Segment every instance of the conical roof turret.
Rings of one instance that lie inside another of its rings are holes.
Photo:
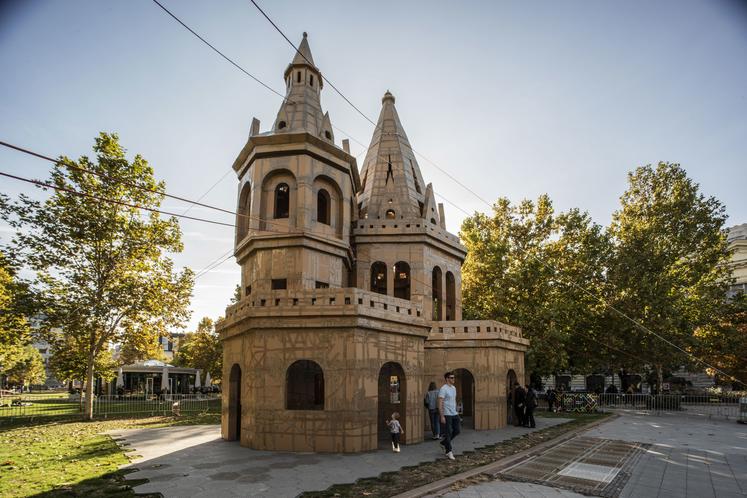
[[[291,133],[306,132],[334,144],[331,121],[325,115],[321,108],[320,97],[323,81],[320,70],[315,66],[308,40],[308,35],[304,32],[303,37],[293,58],[284,73],[284,77],[286,88],[286,95],[277,115],[272,132],[277,133]]]
[[[298,47],[298,49],[294,58],[291,63],[291,65],[303,65],[307,64],[314,68],[316,67],[313,59],[308,41],[308,34],[304,31],[302,40]]]
[[[415,219],[425,217],[425,188],[420,169],[395,107],[395,97],[387,90],[382,99],[382,107],[374,133],[361,171],[362,189],[358,199],[361,207],[361,215],[372,219]]]

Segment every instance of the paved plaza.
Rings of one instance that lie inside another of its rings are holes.
[[[112,436],[140,456],[127,466],[140,469],[127,477],[131,479],[148,479],[148,482],[134,488],[137,493],[161,493],[166,497],[216,497],[247,496],[292,497],[304,491],[322,491],[334,484],[351,483],[361,478],[377,476],[383,472],[395,471],[403,467],[444,458],[438,444],[431,440],[413,446],[403,446],[401,453],[394,453],[389,450],[352,454],[291,453],[252,450],[221,439],[219,425],[204,426],[182,426],[152,429],[131,429],[110,432]],[[526,433],[565,422],[569,419],[537,417],[537,429],[510,427],[493,431],[474,431],[465,429],[455,441],[455,456],[480,447],[500,442]]]
[[[111,434],[139,455],[129,466],[140,470],[128,475],[132,479],[146,478],[148,482],[134,488],[137,493],[160,492],[166,497],[233,496],[295,496],[304,491],[323,491],[333,484],[346,483],[443,457],[436,443],[431,441],[404,447],[402,453],[396,454],[386,450],[356,454],[323,454],[256,451],[241,447],[237,443],[221,441],[218,426],[210,425],[115,431]],[[711,421],[679,416],[650,416],[626,414],[579,434],[579,438],[640,443],[648,446],[632,467],[631,476],[618,495],[622,498],[747,498],[747,427],[731,421],[715,420]],[[503,497],[518,498],[578,497],[582,495],[569,490],[528,482],[512,482],[499,479],[469,486],[459,490],[446,490],[438,495],[450,498]],[[456,454],[524,434],[528,429],[511,427],[495,431],[464,431],[456,441]],[[568,419],[537,418],[538,429],[561,423]]]
[[[640,458],[633,468],[631,476],[619,496],[625,498],[742,498],[747,496],[747,426],[737,424],[733,421],[715,420],[711,421],[679,416],[648,416],[627,414],[582,433],[579,437],[642,443],[651,445]],[[456,491],[445,492],[439,495],[449,498],[499,497],[506,498],[544,498],[554,496],[572,497],[583,496],[573,492],[537,484],[497,480],[472,486]]]

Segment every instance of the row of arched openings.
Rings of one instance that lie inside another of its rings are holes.
[[[274,189],[272,207],[272,215],[273,219],[286,219],[290,217],[291,199],[291,189],[288,183],[282,182],[276,185]],[[251,217],[251,189],[248,183],[243,187],[239,197],[239,206],[237,216],[238,238],[241,239],[247,234],[249,226],[249,221]],[[319,224],[331,225],[333,217],[332,212],[332,198],[329,191],[324,188],[319,188],[316,195],[316,219]],[[343,206],[340,203],[339,210]]]
[[[437,266],[432,270],[432,286],[433,320],[455,320],[456,298],[456,282],[453,272],[446,271],[445,286],[445,301],[442,287],[443,275],[441,268]],[[410,265],[403,261],[398,261],[393,267],[394,277],[393,281],[394,287],[392,296],[409,300],[411,295],[411,278]],[[387,264],[377,261],[371,265],[370,280],[370,291],[378,293],[388,295]]]
[[[290,410],[324,410],[324,390],[325,386],[323,370],[319,364],[311,360],[301,359],[291,364],[286,371],[286,408]],[[394,411],[399,412],[403,426],[406,419],[407,382],[404,370],[400,364],[395,362],[387,362],[380,368],[378,382],[378,415],[379,439],[387,438],[388,434],[384,423]],[[456,386],[458,395],[457,404],[466,426],[474,427],[475,393],[475,380],[473,374],[467,369],[462,368],[454,370]],[[238,364],[233,364],[229,378],[229,405],[228,438],[232,440],[240,439],[241,423],[240,419],[241,409],[241,369]],[[508,417],[512,419],[514,393],[518,380],[514,370],[508,370],[506,380],[506,390]]]

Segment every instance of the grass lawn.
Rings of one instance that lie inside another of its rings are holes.
[[[125,454],[110,437],[100,433],[111,430],[125,428],[161,427],[173,425],[216,424],[220,422],[220,415],[214,412],[202,415],[175,417],[160,417],[84,422],[78,420],[38,422],[34,425],[24,424],[0,426],[0,498],[36,495],[53,497],[72,496],[89,496],[126,497],[135,496],[129,485],[124,483],[124,473],[118,470],[119,466],[130,462]]]
[[[466,452],[455,461],[443,459],[403,468],[396,472],[386,472],[375,478],[360,479],[353,484],[335,485],[324,491],[303,493],[301,497],[351,497],[368,496],[385,497],[392,496],[465,471],[488,464],[517,453],[567,432],[606,417],[609,414],[584,414],[565,413],[548,415],[555,417],[571,418],[570,422],[550,427],[505,441],[477,449],[471,452]],[[537,413],[536,416],[541,417],[546,414]]]

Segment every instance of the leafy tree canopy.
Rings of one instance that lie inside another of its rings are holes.
[[[52,170],[49,182],[56,188],[46,200],[38,201],[23,195],[3,210],[5,219],[17,228],[14,247],[23,263],[36,272],[41,289],[49,301],[45,328],[59,327],[66,341],[77,347],[68,354],[79,354],[86,365],[86,415],[92,417],[92,384],[96,363],[109,353],[109,344],[126,342],[128,337],[166,333],[170,328],[181,326],[188,317],[187,309],[191,292],[193,276],[191,270],[175,271],[173,262],[165,253],[182,251],[181,234],[176,218],[163,219],[156,211],[162,202],[165,185],[155,179],[151,166],[139,154],[129,163],[116,134],[101,133],[94,145],[95,161],[83,156],[77,162],[63,156]]]
[[[615,243],[615,253],[609,272],[610,287],[613,291],[611,299],[616,308],[658,335],[688,351],[696,351],[697,342],[694,333],[698,328],[714,322],[722,309],[726,290],[730,280],[729,255],[724,226],[726,218],[724,206],[714,197],[705,197],[680,165],[661,162],[655,166],[639,167],[628,175],[628,188],[621,198],[621,208],[614,213],[609,232]],[[691,358],[623,317],[618,316],[616,326],[618,336],[625,338],[625,348],[639,359],[639,368],[648,363],[656,370],[660,386],[664,371],[689,362]]]
[[[569,368],[574,350],[568,346],[573,342],[580,351],[596,347],[587,345],[600,332],[601,306],[594,296],[603,290],[603,270],[610,251],[609,241],[600,227],[592,223],[587,214],[574,210],[556,216],[548,195],[542,195],[536,202],[525,200],[514,206],[503,197],[494,204],[492,216],[478,213],[464,221],[460,235],[469,252],[462,270],[464,314],[466,318],[491,318],[522,327],[525,336],[531,340],[527,370],[546,374]],[[589,356],[580,353],[574,363],[581,365]]]
[[[9,384],[16,384],[22,386],[26,386],[40,384],[46,380],[46,376],[43,358],[37,349],[30,345],[23,347],[18,359],[13,366],[5,372],[8,377]]]
[[[222,369],[223,353],[222,344],[214,329],[214,321],[205,316],[199,323],[196,331],[188,334],[182,341],[174,360],[175,364],[179,366],[201,369],[203,374],[209,372],[213,380],[220,381],[222,374]]]
[[[7,370],[12,368],[17,361],[21,361],[26,354],[24,348],[32,339],[31,329],[27,317],[32,315],[36,309],[36,304],[28,284],[16,279],[16,271],[4,253],[0,251],[0,311],[0,352],[0,367]],[[0,199],[0,207],[3,206],[4,199]]]

